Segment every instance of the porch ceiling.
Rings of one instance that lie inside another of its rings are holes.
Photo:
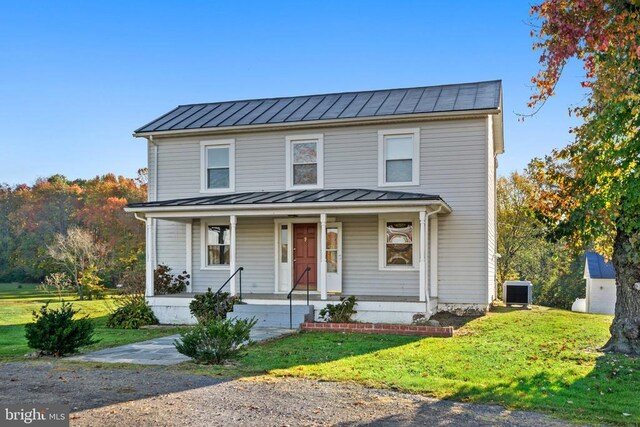
[[[163,212],[201,210],[271,209],[310,208],[336,208],[374,206],[378,207],[389,206],[421,206],[432,205],[441,206],[443,213],[452,211],[440,196],[421,193],[362,189],[328,189],[326,190],[306,190],[234,193],[229,194],[129,204],[125,210],[129,212]]]

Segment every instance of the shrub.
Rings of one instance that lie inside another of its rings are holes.
[[[136,265],[126,269],[122,274],[118,283],[122,285],[121,293],[130,294],[144,294],[146,286],[145,270]]]
[[[348,297],[341,297],[339,303],[335,304],[329,304],[319,312],[321,318],[327,322],[336,323],[347,323],[352,322],[351,316],[357,312],[354,308],[357,304],[357,300],[355,296],[350,296]]]
[[[106,293],[107,289],[101,284],[102,280],[97,274],[97,269],[94,265],[90,265],[85,270],[80,273],[78,281],[79,285],[82,290],[82,295],[87,296],[89,300],[96,299],[103,299]]]
[[[239,303],[239,297],[231,296],[228,292],[223,292],[216,294],[209,288],[206,293],[195,296],[189,306],[191,314],[197,319],[199,323],[205,324],[213,320],[222,320],[226,318],[226,314],[232,311],[234,304]]]
[[[72,304],[63,302],[59,309],[48,309],[48,303],[42,306],[38,312],[33,311],[34,322],[25,325],[25,334],[29,347],[58,357],[75,352],[78,348],[96,343],[97,341],[93,340],[94,326],[87,316],[76,319],[72,318],[80,311],[73,309]]]
[[[71,280],[66,273],[62,272],[54,272],[45,277],[44,281],[37,287],[45,292],[52,293],[56,293],[58,297],[59,301],[62,301],[64,295],[65,295],[72,289],[73,285]]]
[[[110,328],[133,329],[137,329],[145,325],[149,325],[158,324],[158,320],[142,294],[130,294],[123,297],[118,304],[120,306],[110,313],[107,320],[106,325]]]
[[[241,351],[243,345],[250,343],[250,332],[252,328],[256,323],[255,319],[248,320],[244,319],[225,319],[221,320],[213,320],[205,324],[201,324],[197,325],[190,330],[181,334],[181,341],[175,340],[175,346],[178,352],[192,358],[198,363],[215,364],[222,364],[224,361],[237,356]]]
[[[171,274],[171,268],[164,264],[159,264],[154,271],[154,282],[155,294],[159,295],[168,294],[175,294],[185,292],[187,287],[189,284],[190,275],[185,271],[181,274],[177,275]]]

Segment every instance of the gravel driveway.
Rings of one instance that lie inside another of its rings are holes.
[[[541,414],[509,411],[497,406],[457,403],[389,391],[369,389],[353,384],[325,382],[299,379],[260,377],[229,381],[207,377],[170,372],[165,368],[120,369],[106,366],[91,367],[39,361],[35,362],[0,364],[0,403],[34,402],[39,403],[66,403],[72,407],[71,426],[222,426],[322,426],[326,425],[387,426],[405,425],[454,426],[562,426],[567,425]]]

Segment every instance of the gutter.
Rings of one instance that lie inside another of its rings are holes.
[[[439,205],[438,212],[442,211],[443,206],[446,213],[450,213],[452,209],[447,203],[440,199],[435,199],[431,200],[414,200],[396,201],[348,202],[290,203],[250,204],[205,205],[191,206],[166,206],[144,207],[124,207],[125,212],[155,213],[168,212],[198,212],[227,211],[232,210],[236,211],[245,210],[251,211],[264,210],[310,209],[324,209],[333,210],[342,208],[367,207],[399,207],[433,205]]]
[[[317,128],[332,126],[351,126],[362,125],[372,123],[402,123],[423,120],[437,120],[471,118],[483,117],[489,115],[501,115],[501,108],[492,108],[494,109],[469,110],[450,112],[434,112],[418,114],[411,114],[387,116],[376,116],[370,117],[303,121],[295,122],[230,126],[206,128],[172,130],[160,131],[134,132],[133,137],[174,136],[185,136],[210,133],[221,134],[230,133],[272,130],[283,130]]]

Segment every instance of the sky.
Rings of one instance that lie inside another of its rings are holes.
[[[539,52],[531,51],[529,1],[460,2],[422,1],[161,1],[58,2],[3,0],[0,21],[0,184],[33,183],[37,178],[59,173],[73,179],[112,173],[134,177],[138,169],[146,166],[145,140],[132,137],[132,131],[180,104],[254,98],[445,84],[499,79],[503,80],[505,152],[499,159],[500,175],[524,168],[528,162],[572,141],[568,129],[578,123],[568,115],[568,108],[583,101],[578,63],[568,66],[554,96],[535,116],[519,122],[517,113],[530,113],[526,106],[531,90],[530,78],[537,72]]]

